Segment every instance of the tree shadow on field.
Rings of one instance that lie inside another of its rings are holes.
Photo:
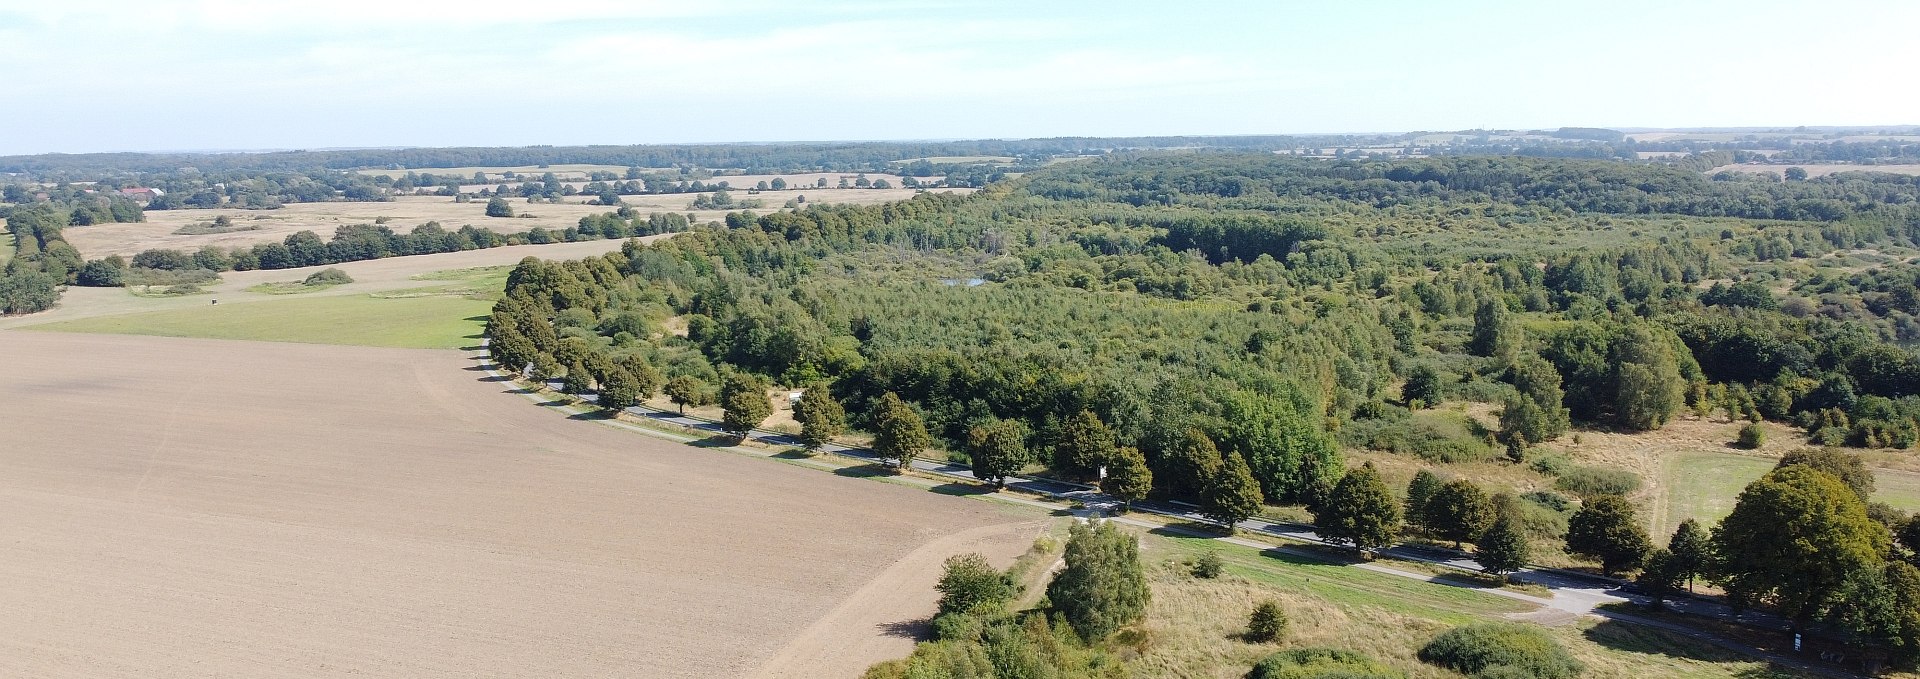
[[[720,448],[733,447],[739,445],[740,441],[738,437],[728,434],[717,434],[686,443],[689,445],[702,448]]]
[[[920,641],[931,640],[931,619],[914,620],[884,623],[875,626],[887,636]]]
[[[840,476],[858,478],[884,477],[896,475],[892,468],[878,463],[858,465],[834,469],[833,473]]]
[[[1631,653],[1662,656],[1708,662],[1724,662],[1749,661],[1753,658],[1709,643],[1664,630],[1607,619],[1587,629],[1582,634],[1588,640],[1610,649]],[[1796,674],[1778,674],[1770,673],[1753,675],[1754,679],[1777,676],[1801,676]]]
[[[604,409],[597,408],[591,411],[569,415],[568,419],[575,420],[603,420],[614,419],[614,414]]]
[[[958,496],[973,496],[993,493],[995,490],[992,486],[960,482],[951,482],[935,486],[929,489],[933,492],[945,495]]]
[[[809,459],[815,456],[805,450],[797,449],[789,449],[774,454],[772,457],[777,459],[790,460]]]
[[[479,351],[485,349],[485,345],[471,345],[460,347],[459,350],[464,351]],[[462,339],[478,339],[478,336],[469,336]]]
[[[1151,529],[1147,532],[1157,535],[1190,538],[1197,537],[1215,538],[1228,536],[1223,530],[1215,524],[1184,520],[1171,522],[1162,526]]]
[[[545,407],[562,407],[571,405],[575,402],[570,399],[556,399],[538,403],[538,405]]]
[[[494,375],[492,376],[486,376],[478,379],[477,381],[486,382],[509,382],[512,378],[508,376],[500,375]]]

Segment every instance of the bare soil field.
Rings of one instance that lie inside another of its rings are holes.
[[[516,214],[532,214],[536,217],[490,218],[484,215],[486,200],[458,203],[443,196],[403,196],[389,202],[348,202],[294,203],[275,210],[191,209],[146,212],[147,222],[106,224],[67,228],[62,235],[88,259],[117,254],[126,257],[151,248],[195,250],[207,245],[230,247],[280,241],[297,231],[310,230],[327,239],[341,226],[373,223],[380,217],[389,218],[386,226],[401,234],[431,220],[452,231],[469,224],[502,233],[519,233],[538,227],[556,231],[577,225],[581,217],[611,212],[614,207],[586,204],[594,196],[575,195],[558,204],[528,204],[525,199],[510,199]],[[764,203],[763,211],[780,209],[788,200],[804,195],[808,202],[865,205],[910,199],[917,191],[898,187],[893,189],[813,189],[763,192],[749,197],[743,188],[729,192],[737,200],[758,199]],[[698,193],[623,196],[622,200],[639,213],[669,212],[690,214],[696,222],[720,221],[729,210],[692,211],[687,209]],[[202,235],[180,235],[173,232],[187,225],[206,224],[223,215],[231,218],[236,227],[257,229]],[[973,189],[934,189],[940,192],[968,192]],[[731,178],[737,187],[740,178]]]
[[[1859,165],[1855,164],[1801,164],[1797,165],[1777,164],[1734,164],[1713,168],[1706,173],[1712,174],[1724,171],[1759,173],[1783,174],[1788,167],[1798,167],[1806,171],[1811,178],[1843,172],[1872,172],[1914,175],[1920,175],[1920,164]]]
[[[932,611],[931,565],[960,548],[1016,555],[1031,541],[1039,517],[995,505],[661,441],[557,416],[488,380],[459,352],[0,331],[0,350],[21,368],[0,375],[10,445],[0,447],[0,537],[9,547],[0,564],[0,675],[45,677],[582,676],[744,676],[780,657],[767,676],[853,676],[872,661],[906,654],[912,642],[897,632]]]
[[[474,166],[443,168],[363,169],[354,171],[360,174],[371,176],[386,176],[398,178],[409,172],[442,176],[452,175],[470,177],[476,172],[484,172],[492,179],[507,172],[538,177],[551,172],[563,179],[584,178],[591,172],[602,171],[612,172],[624,176],[627,166],[586,164],[558,164],[545,167],[533,166],[502,166],[498,167]]]

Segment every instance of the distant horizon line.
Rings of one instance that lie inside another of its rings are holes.
[[[1426,129],[1395,131],[1348,131],[1173,134],[1002,136],[867,139],[755,140],[558,144],[551,143],[519,144],[384,145],[257,148],[170,148],[139,150],[52,151],[4,154],[0,157],[68,156],[73,155],[233,155],[314,152],[476,148],[568,148],[678,146],[742,146],[919,143],[950,143],[980,141],[1028,141],[1054,139],[1117,139],[1171,137],[1179,138],[1388,136],[1476,132],[1547,132],[1569,128],[1612,130],[1627,134],[1659,132],[1707,133],[1822,131],[1880,130],[1911,127],[1910,132],[1920,134],[1920,123],[1866,125],[1818,125],[1716,126],[1675,127],[1562,125],[1557,127],[1480,127],[1448,130]]]

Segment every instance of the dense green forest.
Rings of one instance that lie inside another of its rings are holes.
[[[1871,252],[1909,248],[1920,238],[1920,183],[1895,175],[1843,175],[1802,182],[1718,182],[1672,166],[1509,157],[1327,162],[1262,155],[1191,153],[1115,157],[1058,165],[967,197],[927,195],[898,204],[730,215],[726,224],[584,262],[522,264],[492,326],[508,356],[522,366],[559,348],[641,358],[667,373],[717,385],[739,370],[797,386],[825,384],[863,428],[881,397],[894,393],[912,405],[949,455],[965,459],[971,430],[1015,422],[1029,451],[1058,450],[1081,413],[1092,413],[1114,444],[1142,450],[1163,496],[1196,497],[1216,460],[1196,460],[1190,433],[1198,432],[1226,458],[1244,460],[1270,503],[1311,502],[1339,477],[1338,442],[1454,459],[1523,456],[1527,445],[1561,435],[1570,423],[1633,430],[1658,428],[1685,407],[1793,422],[1834,443],[1909,448],[1920,434],[1920,362],[1913,353],[1912,261]],[[1506,425],[1488,441],[1429,431],[1409,413],[1444,396],[1501,403]],[[1775,292],[1769,285],[1819,257],[1845,252],[1880,263],[1845,278],[1819,278],[1820,297]],[[1032,460],[1068,477],[1088,478],[1099,461],[1034,455]],[[685,338],[661,330],[670,316],[685,322]],[[1832,300],[1857,317],[1823,312]],[[1412,375],[1421,394],[1399,387]]]
[[[1326,161],[1262,154],[1195,152],[1118,155],[1051,166],[965,196],[927,194],[881,207],[821,206],[762,214],[739,212],[675,238],[574,262],[522,261],[488,323],[496,360],[584,391],[597,385],[621,407],[665,385],[677,403],[722,403],[734,432],[766,418],[766,382],[809,388],[796,417],[816,441],[847,425],[874,433],[883,458],[940,453],[998,476],[1020,472],[1100,482],[1110,494],[1194,501],[1207,517],[1228,525],[1269,505],[1305,504],[1326,536],[1365,551],[1393,543],[1402,525],[1436,540],[1473,541],[1491,573],[1527,563],[1527,534],[1546,535],[1608,574],[1645,569],[1642,586],[1663,594],[1697,573],[1720,583],[1739,605],[1767,604],[1799,625],[1822,624],[1903,665],[1920,623],[1856,604],[1920,596],[1920,526],[1839,479],[1869,476],[1847,455],[1798,452],[1741,496],[1732,519],[1656,550],[1626,498],[1636,479],[1617,470],[1578,466],[1531,449],[1580,427],[1629,432],[1661,429],[1684,411],[1794,424],[1818,444],[1910,449],[1920,440],[1920,373],[1915,312],[1920,183],[1901,175],[1851,173],[1793,182],[1709,178],[1680,166],[1518,156]],[[1432,461],[1525,463],[1581,498],[1577,509],[1555,492],[1491,497],[1468,479],[1415,478],[1403,510],[1370,465],[1348,470],[1342,450],[1386,450]],[[1496,404],[1497,428],[1425,417],[1425,407],[1458,399]],[[1805,552],[1760,558],[1772,527],[1794,524]],[[1794,503],[1832,505],[1818,525],[1794,523]]]

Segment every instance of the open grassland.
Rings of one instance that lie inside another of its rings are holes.
[[[1444,679],[1460,675],[1419,662],[1416,650],[1439,632],[1455,625],[1525,614],[1533,606],[1468,588],[1419,581],[1196,538],[1149,535],[1142,547],[1154,596],[1145,625],[1145,643],[1133,665],[1137,676],[1238,678],[1259,658],[1283,648],[1306,646],[1336,647],[1364,652],[1416,679]],[[1734,678],[1792,677],[1767,670],[1765,663],[1718,651],[1664,632],[1610,622],[1580,620],[1547,629],[1588,667],[1585,678],[1640,679],[1647,677]],[[1252,644],[1239,640],[1248,616],[1260,600],[1280,601],[1289,619],[1289,631],[1280,643]],[[1223,558],[1227,574],[1215,580],[1194,578],[1187,564],[1204,551],[1217,551]]]
[[[38,330],[394,347],[405,348],[450,349],[477,345],[492,304],[503,290],[509,267],[496,266],[432,272],[409,277],[422,284],[418,287],[359,294],[280,300],[267,302],[196,306],[149,312],[88,318],[36,326]],[[306,286],[295,280],[252,285],[246,291],[269,295],[308,294],[341,286]]]
[[[1750,483],[1773,469],[1777,459],[1732,453],[1680,452],[1667,457],[1663,492],[1668,496],[1662,504],[1667,508],[1665,522],[1655,526],[1669,532],[1683,520],[1692,518],[1709,527],[1731,512],[1738,494]],[[1909,512],[1920,511],[1920,476],[1910,472],[1876,469],[1876,490],[1872,499]]]
[[[554,231],[576,226],[582,217],[610,212],[615,207],[586,204],[594,196],[565,196],[562,203],[528,203],[522,198],[509,199],[516,214],[534,217],[492,218],[485,216],[485,198],[459,204],[443,196],[403,196],[387,202],[345,202],[291,203],[275,210],[187,209],[146,212],[146,222],[102,224],[64,229],[63,236],[88,259],[117,254],[126,258],[150,248],[193,250],[209,245],[232,247],[279,241],[303,229],[329,239],[340,226],[375,223],[379,218],[387,218],[386,226],[402,234],[433,220],[451,231],[470,224],[504,234],[519,233],[538,227]],[[916,191],[897,187],[898,178],[892,178],[896,189],[802,189],[763,192],[749,197],[742,187],[730,192],[737,202],[755,198],[763,202],[762,212],[781,208],[786,202],[804,196],[808,203],[867,205],[909,199]],[[623,196],[622,201],[641,214],[674,212],[690,215],[697,222],[720,221],[729,210],[690,211],[688,207],[699,193]],[[206,226],[219,216],[229,216],[237,230],[215,233],[175,233],[184,228],[191,232]],[[965,192],[971,189],[937,189],[943,192]],[[725,178],[740,186],[738,178]]]
[[[0,373],[0,408],[35,415],[8,421],[9,445],[1,446],[0,537],[8,546],[0,595],[0,675],[46,677],[163,677],[748,676],[779,656],[792,670],[763,676],[851,676],[873,661],[905,654],[912,641],[891,631],[931,614],[939,562],[952,551],[982,550],[1011,558],[1033,540],[1037,515],[979,502],[660,441],[555,415],[475,372],[460,352],[0,331],[0,352],[25,369]],[[811,634],[832,644],[794,645]]]
[[[555,259],[573,259],[618,250],[624,241],[600,240],[577,242],[506,247],[448,253],[389,258],[292,269],[224,273],[220,283],[205,286],[207,294],[183,297],[145,298],[129,294],[126,289],[69,287],[57,308],[36,314],[0,318],[0,328],[50,324],[67,320],[209,306],[209,299],[218,299],[221,307],[271,301],[287,301],[287,296],[248,291],[256,285],[300,280],[324,268],[337,268],[352,276],[354,282],[300,295],[303,299],[342,295],[387,295],[442,284],[440,288],[475,287],[480,282],[459,280],[474,276],[470,271],[445,274],[435,281],[422,278],[446,271],[511,265],[528,256]],[[670,236],[652,236],[640,240],[647,241]]]
[[[43,325],[33,329],[69,332],[123,334],[411,348],[449,349],[476,345],[492,302],[483,297],[458,294],[422,294],[418,296],[387,298],[364,295],[300,298],[245,304],[202,305],[179,309],[83,319]]]

